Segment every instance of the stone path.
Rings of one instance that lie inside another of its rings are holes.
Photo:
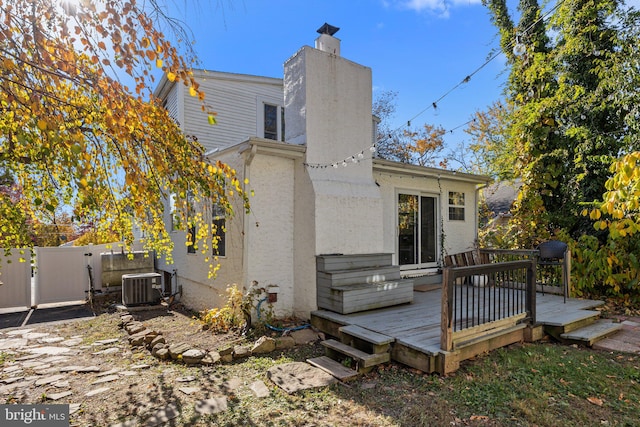
[[[640,354],[640,318],[636,317],[618,316],[618,320],[622,323],[622,329],[614,335],[608,338],[606,338],[594,344],[592,348],[603,350],[624,352]]]
[[[83,336],[63,337],[29,328],[5,331],[0,330],[0,353],[9,356],[0,367],[0,401],[4,402],[13,399],[19,402],[37,403],[19,397],[38,395],[44,401],[55,403],[69,403],[71,415],[81,410],[90,411],[92,399],[104,400],[115,390],[126,386],[126,378],[135,378],[141,370],[151,369],[149,364],[130,365],[125,370],[115,366],[112,358],[120,354],[124,357],[131,356],[130,345],[126,336],[87,343]],[[249,383],[240,378],[221,378],[215,374],[198,378],[193,375],[184,375],[176,377],[172,380],[174,388],[183,395],[193,397],[193,411],[200,416],[214,414],[228,410],[227,396],[232,395],[236,398],[240,389],[258,398],[267,398],[275,385],[290,393],[307,388],[324,386],[335,381],[325,373],[305,363],[293,363],[279,366],[267,373],[274,383],[268,385],[258,379]],[[180,406],[168,401],[164,406],[143,408],[138,415],[113,426],[155,426],[165,424],[180,416]],[[291,340],[301,344],[317,339],[309,330],[292,335]],[[197,400],[198,394],[207,395],[203,391],[217,390],[219,395]],[[91,364],[81,364],[82,360],[91,360]],[[140,425],[140,418],[144,419],[144,423]]]

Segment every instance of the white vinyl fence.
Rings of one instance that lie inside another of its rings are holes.
[[[61,247],[49,247],[35,248],[35,258],[32,259],[29,249],[21,250],[12,248],[10,257],[6,258],[1,250],[0,255],[0,309],[21,309],[33,307],[44,304],[67,302],[75,302],[85,300],[87,292],[90,288],[88,265],[92,265],[94,288],[99,291],[102,287],[101,278],[101,253],[109,253],[112,249],[107,249],[107,245],[90,245],[78,247],[69,246]],[[22,256],[24,262],[18,262]]]
[[[29,250],[11,249],[10,256],[5,256],[4,251],[0,249],[0,283],[0,308],[31,307],[31,283],[32,275],[31,256]],[[20,262],[21,258],[26,262]]]

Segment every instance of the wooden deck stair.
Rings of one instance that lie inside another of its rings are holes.
[[[544,326],[544,331],[557,340],[564,343],[591,346],[595,343],[616,333],[622,328],[622,325],[614,322],[608,319],[600,319],[600,312],[592,310],[580,310],[582,311],[565,314],[560,313],[552,320],[548,320],[541,322]]]
[[[360,374],[368,372],[377,365],[391,362],[391,348],[394,338],[354,325],[339,327],[340,341],[330,339],[320,342],[325,348],[326,356],[307,360],[309,363],[331,374],[342,381],[347,381],[356,377]],[[340,363],[346,361],[350,363]],[[348,364],[352,368],[347,368]]]

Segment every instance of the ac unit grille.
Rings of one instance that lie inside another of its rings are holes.
[[[144,304],[159,304],[161,295],[159,289],[155,289],[161,287],[161,275],[156,273],[145,273],[141,274],[126,274],[122,276],[122,301],[125,306],[139,305]]]

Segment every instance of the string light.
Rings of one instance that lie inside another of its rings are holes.
[[[431,108],[436,110],[440,102],[461,86],[470,82],[471,78],[499,56],[503,52],[499,50],[488,58],[486,61],[465,77],[459,82],[421,111],[410,119],[406,121],[406,127],[411,128],[411,122],[423,114]],[[514,55],[519,56],[518,53],[522,54],[526,53],[526,46],[520,42],[520,38],[525,35],[537,24],[548,17],[558,8],[563,4],[565,0],[559,0],[554,7],[542,15],[514,38],[506,47],[506,49],[513,49]],[[310,168],[317,168],[321,169],[330,167],[337,168],[340,163],[346,168],[350,159],[353,163],[358,163],[358,160],[353,156],[357,156],[361,160],[364,156],[364,150],[359,153],[348,157],[341,162],[322,164],[303,163]],[[474,118],[445,132],[452,133],[456,130],[470,123],[475,122]],[[392,135],[400,130],[404,126],[400,126],[387,136],[388,139],[392,139]],[[368,148],[372,153],[376,153],[376,145],[374,144]]]
[[[340,161],[325,164],[317,163],[304,163],[305,166],[310,168],[317,169],[324,169],[330,167],[334,169],[338,169],[339,165],[346,168],[350,164],[357,164],[361,162],[365,157],[366,149],[347,157]],[[373,144],[368,148],[368,152],[375,153],[377,149],[375,144]]]
[[[411,122],[423,114],[431,108],[435,110],[437,109],[440,102],[461,86],[470,82],[471,78],[499,56],[503,52],[499,50],[492,55],[482,64],[458,83],[421,111],[410,119],[406,121],[407,127],[411,128]],[[534,26],[545,19],[549,16],[564,3],[565,0],[559,0],[554,7],[542,15],[514,38],[505,48],[505,50],[512,49],[519,52],[521,51],[526,52],[526,47],[520,42],[520,38],[527,34]],[[452,133],[459,128],[476,120],[472,119],[447,131],[448,133]],[[388,135],[387,139],[393,139],[392,135],[400,130],[404,126],[400,126]]]

